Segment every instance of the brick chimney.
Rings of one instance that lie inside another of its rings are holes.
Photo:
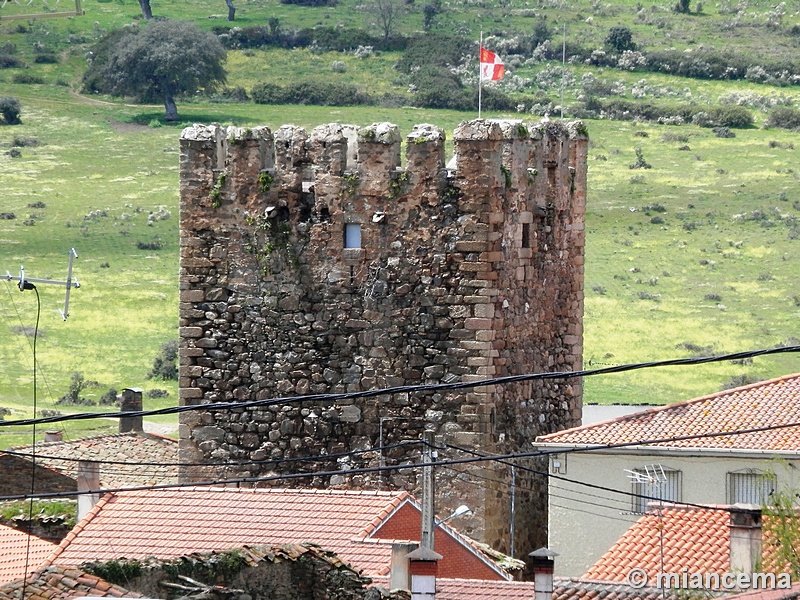
[[[120,412],[134,412],[143,410],[142,390],[137,388],[126,388],[122,391],[120,406]],[[119,433],[134,432],[143,432],[143,416],[120,417],[119,426]]]
[[[730,518],[730,571],[736,573],[744,573],[751,574],[757,570],[762,558],[762,542],[761,509],[758,505],[750,504],[736,504],[731,507]]]
[[[528,554],[530,559],[529,563],[534,575],[535,600],[552,600],[553,590],[554,558],[559,554],[545,547],[543,547]]]

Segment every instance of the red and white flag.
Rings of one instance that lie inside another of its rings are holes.
[[[481,81],[493,81],[500,80],[504,75],[505,70],[502,60],[494,53],[480,46],[480,75]]]

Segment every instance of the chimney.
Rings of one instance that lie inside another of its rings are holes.
[[[120,412],[134,412],[143,410],[142,390],[137,388],[126,388],[122,391],[120,406]],[[139,416],[130,416],[120,417],[119,428],[119,433],[132,432],[143,432],[143,418],[140,414]]]
[[[49,430],[45,431],[44,438],[44,442],[61,442],[62,440],[63,431],[59,430]]]
[[[77,482],[77,488],[78,492],[84,492],[100,489],[100,471],[98,462],[90,461],[79,461],[78,465]],[[77,521],[79,522],[83,519],[99,500],[99,493],[82,493],[78,495],[78,508]]]
[[[411,590],[411,579],[410,562],[407,555],[418,548],[418,543],[412,543],[394,542],[392,545],[390,568],[390,576],[389,589],[394,590],[399,589],[407,592]]]
[[[754,504],[736,504],[731,507],[730,518],[730,571],[734,573],[752,573],[757,571],[762,559],[762,543],[761,508]]]
[[[435,600],[436,586],[436,578],[438,567],[438,561],[444,558],[439,554],[423,545],[412,552],[406,555],[410,565],[411,585],[411,600]]]
[[[559,554],[545,547],[543,547],[527,555],[531,558],[530,564],[534,575],[535,600],[552,600],[553,590],[554,558]]]

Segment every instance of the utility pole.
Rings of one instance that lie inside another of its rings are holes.
[[[435,514],[434,508],[435,486],[435,481],[433,471],[433,467],[429,465],[437,458],[437,453],[434,448],[434,432],[427,430],[423,433],[423,449],[422,456],[423,460],[422,481],[422,518],[421,547],[433,550],[434,546]]]

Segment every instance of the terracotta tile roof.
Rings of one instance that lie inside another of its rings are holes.
[[[663,508],[661,517],[654,513],[641,516],[585,574],[583,578],[597,580],[623,582],[632,568],[644,569],[648,574],[649,581],[655,581],[659,572],[668,573],[725,573],[730,571],[730,513],[720,507],[696,508],[671,505]],[[765,531],[763,545],[763,571],[769,573],[785,572],[787,567],[778,565],[772,546]],[[663,530],[663,568],[661,562],[661,534]]]
[[[494,581],[436,577],[436,600],[535,600],[535,583],[528,581]],[[662,590],[650,587],[635,589],[626,584],[588,580],[576,578],[556,578],[554,579],[553,600],[663,600]],[[388,589],[389,577],[372,577],[374,583]],[[671,594],[667,594],[667,598],[674,600]],[[776,598],[767,600],[789,600]]]
[[[177,483],[178,442],[171,438],[145,433],[122,433],[86,438],[72,441],[50,442],[39,442],[35,446],[37,464],[44,466],[73,478],[77,477],[77,460],[110,461],[123,464],[100,464],[100,480],[102,488],[109,489],[171,483]],[[15,454],[31,454],[31,445],[12,448]]]
[[[554,584],[553,600],[663,600],[664,595],[661,590],[653,587],[645,587],[638,589],[633,588],[629,585],[605,581],[596,581],[580,578],[561,578],[555,577]],[[666,597],[672,599],[676,597],[667,592]]]
[[[800,422],[800,374],[794,374],[662,407],[651,409],[599,423],[570,429],[539,437],[538,442],[556,445],[603,445],[752,429]],[[800,426],[727,436],[709,437],[652,444],[661,447],[787,451],[797,452],[800,447]]]
[[[41,566],[52,552],[58,547],[54,544],[5,525],[0,525],[0,583],[10,582],[24,577],[28,573],[32,572]],[[28,545],[30,541],[30,552],[28,555]],[[28,566],[26,571],[26,555]]]
[[[24,581],[20,579],[11,583],[0,585],[0,600],[21,600],[24,587],[24,600],[60,600],[84,596],[140,598],[140,594],[125,589],[77,569],[60,567],[51,565],[41,569]]]
[[[408,492],[355,491],[310,489],[242,488],[212,488],[198,487],[119,492],[105,495],[89,513],[65,538],[52,558],[54,564],[78,565],[86,561],[146,557],[169,558],[186,554],[259,544],[314,543],[335,553],[354,567],[369,575],[387,574],[390,563],[392,542],[397,539],[412,540],[419,538],[420,516],[419,506]],[[447,548],[447,558],[440,563],[445,571],[460,576],[502,579],[510,577],[487,556],[447,526],[442,526],[436,538],[436,548]]]
[[[312,542],[334,552],[366,573],[376,573],[390,561],[391,544],[363,543],[365,527],[377,515],[389,512],[409,497],[407,492],[369,492],[307,489],[299,490],[227,488],[179,488],[173,489],[124,492],[106,495],[63,541],[53,561],[57,564],[79,564],[83,561],[149,557],[167,558],[198,552],[224,549],[253,544],[276,544]]]

